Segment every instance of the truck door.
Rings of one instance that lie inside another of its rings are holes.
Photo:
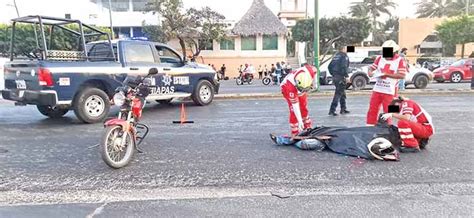
[[[121,46],[123,54],[120,58],[129,75],[137,76],[139,75],[144,76],[148,74],[149,69],[154,67],[159,68],[159,60],[156,60],[153,48],[148,42],[136,41],[122,41]],[[162,72],[158,69],[160,74]]]

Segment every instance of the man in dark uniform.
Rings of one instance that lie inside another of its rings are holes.
[[[345,114],[350,113],[346,107],[346,95],[345,91],[346,87],[346,81],[348,77],[349,69],[349,59],[346,53],[346,46],[339,47],[339,52],[335,55],[329,65],[328,69],[331,74],[333,78],[333,83],[336,88],[333,100],[330,107],[329,114],[327,115],[336,116],[338,115],[335,112],[338,104],[340,101],[340,113]]]

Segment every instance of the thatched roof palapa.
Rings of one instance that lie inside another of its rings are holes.
[[[233,34],[246,36],[262,34],[271,35],[282,35],[287,33],[287,28],[269,8],[265,5],[264,0],[254,0],[251,7],[241,19],[235,26],[232,30]]]

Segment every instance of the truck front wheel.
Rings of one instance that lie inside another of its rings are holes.
[[[37,105],[37,108],[40,113],[51,118],[55,119],[63,117],[69,110],[70,109],[65,109],[57,107],[48,106],[44,105]]]
[[[73,103],[75,115],[77,116],[79,120],[85,123],[95,123],[103,121],[108,115],[110,108],[110,101],[106,93],[98,88],[86,87],[78,93]]]
[[[209,104],[212,102],[214,95],[214,89],[213,85],[208,81],[206,80],[203,80],[199,81],[192,95],[192,99],[196,104],[200,106],[204,106]]]

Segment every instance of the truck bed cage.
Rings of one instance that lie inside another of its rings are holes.
[[[106,32],[102,31],[95,27],[83,23],[79,20],[36,15],[31,15],[12,19],[12,28],[10,50],[10,61],[13,61],[14,55],[15,29],[16,24],[19,23],[33,24],[35,28],[39,24],[39,29],[41,36],[41,42],[35,29],[35,35],[37,50],[43,60],[51,59],[52,60],[62,60],[66,61],[71,60],[89,60],[90,58],[87,53],[86,48],[86,41],[85,37],[106,36],[109,43],[112,56],[110,59],[115,60],[115,56],[110,35]],[[49,45],[52,45],[54,29],[58,28],[75,35],[78,41],[78,51],[48,50],[47,41],[45,33],[45,25],[51,26],[50,33]],[[79,31],[77,31],[67,27],[68,24],[77,24],[79,27]],[[83,30],[88,30],[90,33],[85,34]]]

